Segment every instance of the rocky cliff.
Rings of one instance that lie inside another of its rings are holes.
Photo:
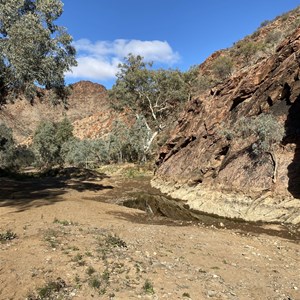
[[[0,121],[12,128],[17,142],[22,142],[31,137],[39,123],[43,120],[58,121],[66,116],[73,122],[75,135],[80,138],[94,138],[105,134],[113,120],[119,116],[111,109],[108,100],[107,91],[103,85],[86,81],[81,81],[70,86],[70,95],[67,100],[67,107],[61,104],[53,105],[47,92],[42,90],[40,97],[36,97],[32,103],[23,98],[19,99],[13,103],[9,103],[1,107],[0,112]]]
[[[191,208],[227,217],[258,221],[300,223],[300,68],[300,28],[278,45],[274,54],[269,57],[261,59],[255,64],[243,69],[209,91],[201,92],[189,102],[167,144],[161,149],[157,163],[158,167],[153,185],[175,197],[185,200]],[[281,143],[274,145],[272,152],[265,151],[254,158],[250,153],[256,139],[252,136],[241,140],[228,139],[223,135],[224,128],[236,130],[236,124],[241,117],[250,118],[262,114],[272,115],[285,129],[285,136]]]

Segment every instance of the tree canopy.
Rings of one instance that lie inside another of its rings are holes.
[[[62,149],[64,144],[74,138],[73,133],[73,127],[69,120],[65,118],[60,122],[56,123],[48,121],[40,123],[34,135],[33,140],[33,144],[32,146],[36,155],[36,164],[43,168],[48,168],[53,166],[57,164],[61,165],[64,163]]]
[[[124,63],[119,65],[119,71],[117,75],[117,80],[110,92],[110,96],[115,107],[122,109],[127,108],[135,114],[137,120],[144,122],[148,132],[144,145],[145,150],[149,150],[153,140],[156,136],[168,123],[170,116],[175,116],[181,106],[180,104],[185,102],[190,99],[193,89],[194,84],[197,79],[198,72],[197,68],[192,68],[185,73],[175,69],[152,69],[152,62],[145,62],[143,57],[130,54],[125,59]]]
[[[152,69],[152,62],[145,62],[141,56],[136,56],[129,54],[124,63],[119,65],[119,71],[117,75],[117,80],[110,93],[110,96],[117,101],[117,106],[123,108],[128,107],[137,114],[144,117],[145,119],[152,128],[161,128],[167,117],[170,113],[179,108],[179,104],[188,100],[190,97],[192,85],[192,81],[196,79],[196,74],[195,70],[191,70],[185,73],[171,69],[167,70],[161,69]]]
[[[0,92],[9,91],[30,93],[36,84],[48,88],[59,89],[64,86],[64,73],[72,67],[76,65],[75,54],[75,48],[71,45],[72,37],[67,33],[65,28],[55,24],[55,22],[61,15],[63,11],[63,3],[59,0],[0,0]]]

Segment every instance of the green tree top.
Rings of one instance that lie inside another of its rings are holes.
[[[124,63],[119,65],[119,71],[117,75],[117,80],[110,93],[110,97],[117,100],[117,106],[121,108],[129,107],[138,115],[143,116],[148,125],[153,129],[161,128],[166,120],[167,116],[175,111],[179,106],[178,104],[188,100],[190,96],[192,87],[192,82],[196,77],[198,73],[194,70],[184,73],[177,70],[166,70],[160,69],[156,70],[152,69],[152,63],[144,62],[143,57],[129,54]]]
[[[0,93],[5,89],[20,92],[32,87],[36,84],[49,88],[59,88],[64,86],[64,72],[68,71],[71,67],[76,65],[75,54],[75,49],[71,44],[72,38],[63,27],[56,25],[55,22],[61,15],[63,11],[63,3],[59,0],[0,0]]]

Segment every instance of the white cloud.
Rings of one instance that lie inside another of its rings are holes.
[[[168,64],[172,64],[178,61],[179,57],[178,53],[174,52],[169,44],[165,41],[147,41],[133,40],[129,41],[119,39],[121,40],[116,40],[113,44],[114,50],[116,54],[120,57],[124,57],[131,53],[135,55],[140,55],[144,57],[146,61],[151,61]]]
[[[77,58],[78,66],[73,68],[72,72],[68,72],[66,75],[67,77],[76,78],[85,78],[95,80],[108,80],[114,78],[117,71],[118,62],[116,63],[112,61],[105,61],[100,58],[96,58],[91,56],[85,56]]]
[[[78,62],[78,66],[73,68],[72,72],[68,72],[65,76],[75,78],[86,78],[96,80],[107,80],[115,78],[115,76],[118,70],[117,66],[122,60],[125,57],[130,53],[143,56],[146,61],[151,61],[158,63],[170,65],[176,63],[179,59],[179,54],[172,49],[168,42],[155,40],[153,41],[129,40],[119,39],[111,42],[107,41],[98,41],[93,43],[87,39],[82,39],[75,42],[74,45],[77,50],[78,56],[77,60]]]

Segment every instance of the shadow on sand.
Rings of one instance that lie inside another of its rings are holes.
[[[1,178],[0,176],[0,207],[16,207],[18,211],[23,211],[32,207],[37,207],[45,205],[50,205],[63,200],[62,196],[72,189],[79,192],[90,191],[100,191],[106,189],[112,189],[112,186],[104,186],[99,182],[107,176],[104,174],[100,174],[95,172],[92,174],[88,170],[84,173],[83,169],[67,168],[69,169],[63,169],[63,172],[57,172],[54,174],[45,174],[41,177],[25,176],[16,179],[7,177]]]

